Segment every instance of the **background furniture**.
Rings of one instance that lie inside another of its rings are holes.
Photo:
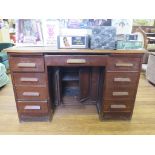
[[[147,80],[153,84],[155,84],[155,53],[153,52],[149,54],[148,64],[147,67],[146,72],[146,76]]]
[[[6,73],[6,69],[4,65],[1,63],[0,64],[0,87],[1,87],[5,85],[9,82],[9,79]]]
[[[6,68],[6,70],[10,70],[9,69],[8,56],[6,52],[4,51],[2,51],[6,48],[14,46],[14,44],[10,43],[0,43],[0,63],[4,64]]]
[[[137,32],[141,34],[143,37],[144,43],[143,43],[144,45],[144,49],[145,47],[146,51],[143,57],[143,64],[147,64],[149,55],[150,52],[154,52],[155,50],[155,27],[149,26],[140,26],[138,27],[133,27],[133,32]]]
[[[140,73],[141,67],[141,62],[144,51],[142,50],[95,50],[77,49],[55,50],[51,48],[39,47],[30,47],[24,48],[20,47],[16,48],[7,49],[9,57],[11,73],[17,108],[19,119],[21,121],[45,121],[50,120],[54,110],[58,105],[64,105],[66,101],[74,106],[74,103],[68,98],[71,98],[78,102],[80,106],[84,106],[84,101],[89,100],[89,104],[95,104],[98,110],[100,119],[131,119],[133,111]],[[73,93],[75,98],[72,98]],[[72,90],[74,85],[74,91]]]
[[[5,73],[8,72],[9,68],[8,57],[7,53],[4,51],[2,51],[6,48],[13,46],[13,44],[11,43],[0,43],[0,87],[4,86],[5,85],[9,82],[9,78],[7,74]]]

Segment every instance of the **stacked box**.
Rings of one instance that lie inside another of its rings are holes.
[[[125,41],[119,40],[121,41],[117,41],[117,49],[138,49],[143,47],[143,45],[142,41]]]
[[[102,26],[98,27],[94,27],[92,30],[91,43],[90,42],[91,49],[115,49],[116,47],[115,48],[116,40],[116,28],[111,26]]]

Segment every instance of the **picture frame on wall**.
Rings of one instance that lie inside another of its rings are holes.
[[[133,20],[131,19],[113,19],[112,22],[112,26],[116,27],[116,33],[117,35],[124,34],[131,34],[132,30],[132,28]]]
[[[111,26],[111,19],[89,19],[88,22],[88,26],[90,27],[93,26],[91,27],[98,26]]]
[[[82,29],[82,28],[87,29],[88,29],[95,26],[111,26],[111,19],[68,19],[67,22],[67,28]]]
[[[16,45],[19,46],[43,46],[44,44],[42,31],[41,20],[31,19],[18,19],[16,22]]]
[[[57,45],[57,37],[59,34],[59,20],[56,20],[48,19],[46,20],[42,20],[43,37],[44,41],[44,46],[48,46],[55,47],[56,49]]]

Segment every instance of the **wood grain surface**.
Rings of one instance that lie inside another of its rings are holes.
[[[125,49],[119,50],[103,50],[99,49],[99,50],[94,49],[96,50],[86,49],[60,49],[49,47],[43,46],[45,47],[25,47],[13,46],[13,47],[5,49],[6,52],[19,54],[22,53],[32,53],[33,51],[33,55],[35,53],[42,53],[44,50],[44,53],[73,53],[71,52],[76,53],[99,53],[97,54],[102,53],[113,53],[120,54],[124,53],[133,54],[137,53],[141,54],[147,51],[144,49],[137,49],[133,50],[135,49],[123,50]]]

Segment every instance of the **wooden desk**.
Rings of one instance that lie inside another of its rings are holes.
[[[98,110],[100,120],[109,119],[131,119],[134,106],[140,74],[142,57],[145,50],[94,50],[78,49],[74,50],[70,49],[52,49],[48,47],[13,47],[5,50],[8,52],[13,86],[19,119],[21,121],[50,121],[54,110],[58,106],[64,105],[67,97],[65,89],[70,88],[69,92],[70,98],[76,95],[76,99],[81,105],[88,104],[95,104]],[[74,94],[71,88],[76,85],[76,87],[78,82],[78,94]],[[73,81],[70,83],[64,83],[68,80]],[[69,103],[73,104],[74,103],[71,99]],[[69,102],[68,97],[66,102]]]

